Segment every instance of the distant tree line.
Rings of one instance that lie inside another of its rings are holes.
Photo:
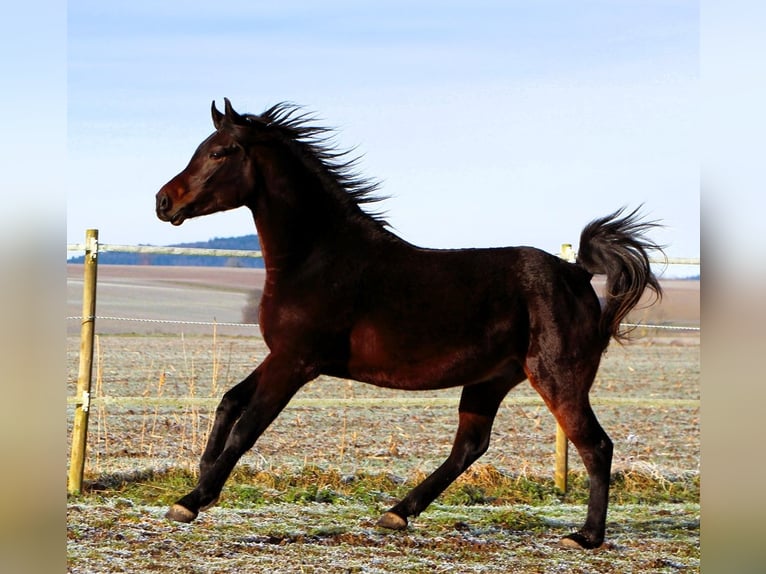
[[[263,268],[264,264],[261,258],[220,257],[210,256],[132,253],[125,253],[105,251],[99,254],[99,263],[103,264],[124,265],[192,266],[228,267]],[[238,237],[215,238],[202,242],[185,243],[170,245],[170,247],[245,250],[260,251],[260,244],[256,234]],[[67,259],[67,263],[84,263],[84,255]]]

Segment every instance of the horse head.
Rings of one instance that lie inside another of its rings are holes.
[[[218,110],[213,101],[211,108],[212,118],[216,131],[199,145],[185,169],[164,185],[156,195],[156,213],[159,219],[178,225],[190,218],[237,208],[247,204],[249,195],[255,184],[254,170],[248,151],[259,128],[267,125],[256,116],[242,116],[233,109],[229,100],[225,98],[225,106],[223,114]]]

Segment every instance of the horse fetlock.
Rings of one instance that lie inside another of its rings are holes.
[[[219,497],[215,497],[208,503],[203,505],[200,509],[200,511],[205,511],[214,506],[218,503],[219,499]]]

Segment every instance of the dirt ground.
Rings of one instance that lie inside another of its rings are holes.
[[[532,507],[463,507],[432,505],[405,533],[387,534],[373,528],[378,510],[351,500],[338,504],[263,506],[251,509],[215,508],[191,525],[168,524],[162,517],[164,506],[138,507],[124,500],[94,496],[76,499],[68,505],[69,572],[128,572],[166,569],[181,572],[409,572],[421,571],[478,572],[699,572],[699,505],[611,505],[608,546],[595,553],[573,553],[559,549],[554,542],[582,522],[585,508],[575,505]],[[216,403],[224,391],[247,375],[268,352],[254,327],[222,326],[240,321],[246,298],[262,271],[236,269],[140,273],[106,265],[100,271],[98,316],[207,322],[216,320],[216,325],[97,320],[93,397],[97,397],[91,412],[86,477],[171,467],[196,468]],[[350,475],[361,470],[404,477],[433,470],[448,454],[456,425],[459,390],[409,394],[323,377],[305,387],[241,462],[257,469],[299,470],[311,464]],[[698,332],[654,331],[631,345],[609,347],[592,392],[596,412],[615,444],[614,470],[632,470],[663,477],[700,473],[700,352]],[[490,449],[481,461],[511,475],[550,476],[553,471],[554,420],[526,383],[510,394],[498,416]],[[699,326],[699,282],[668,282],[664,306],[651,311],[652,320]],[[79,321],[68,319],[68,397],[75,395],[79,345]],[[68,315],[78,316],[81,268],[70,266]],[[571,470],[583,471],[577,455],[570,451]],[[67,406],[68,429],[71,433],[73,406]]]

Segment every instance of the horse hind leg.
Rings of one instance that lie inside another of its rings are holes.
[[[569,439],[578,451],[588,474],[590,483],[587,516],[582,528],[562,539],[561,544],[568,547],[591,549],[600,547],[604,541],[613,448],[613,443],[599,423],[590,405],[587,393],[594,379],[598,361],[593,367],[566,369],[566,374],[557,374],[552,370],[530,367],[528,361],[527,372],[530,382],[542,397]]]
[[[591,549],[600,547],[604,542],[613,449],[613,443],[598,422],[589,404],[579,407],[579,413],[573,415],[565,412],[557,416],[559,423],[580,454],[589,476],[590,483],[587,516],[583,527],[578,531],[563,538],[561,544],[569,547]]]
[[[464,387],[459,408],[459,425],[450,455],[442,465],[406,495],[402,500],[383,515],[376,524],[381,527],[396,530],[406,529],[408,517],[419,515],[434,500],[461,474],[488,449],[492,425],[501,402],[510,389],[524,379],[524,374],[512,379],[497,380]]]

